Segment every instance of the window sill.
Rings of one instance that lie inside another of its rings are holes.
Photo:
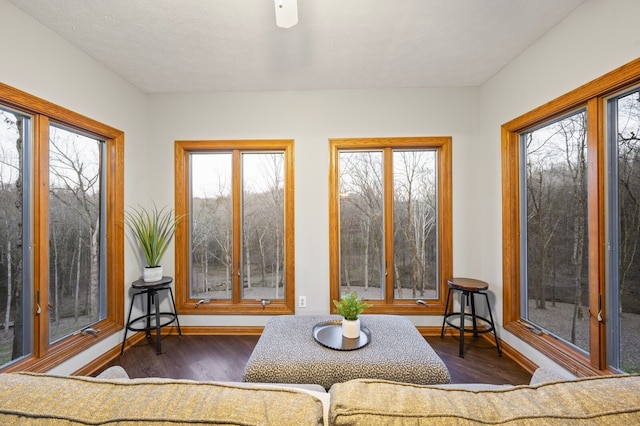
[[[587,356],[570,347],[555,337],[539,330],[535,331],[524,323],[518,321],[505,324],[504,329],[539,351],[564,368],[578,377],[583,377],[614,374],[618,374],[616,372],[608,369],[602,370],[596,368],[591,365]]]

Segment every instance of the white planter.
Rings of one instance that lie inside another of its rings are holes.
[[[360,337],[360,319],[354,320],[347,320],[343,318],[342,323],[342,333],[345,338],[350,338],[354,339]]]
[[[163,275],[163,270],[162,266],[148,267],[148,266],[144,268],[143,273],[143,281],[146,282],[152,282],[161,280]]]

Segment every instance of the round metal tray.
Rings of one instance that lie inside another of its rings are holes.
[[[341,320],[332,320],[320,323],[314,326],[313,331],[313,338],[320,344],[331,349],[343,351],[349,351],[362,348],[371,342],[371,335],[369,329],[366,327],[361,325],[360,334],[359,338],[345,338],[342,334],[342,329]]]

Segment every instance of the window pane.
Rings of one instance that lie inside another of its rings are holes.
[[[232,299],[233,250],[232,239],[232,153],[192,153],[191,157],[191,224],[191,272],[190,297],[196,299]]]
[[[385,299],[383,243],[383,155],[381,151],[356,152],[342,151],[339,155],[339,183],[340,245],[340,294],[356,290],[358,295],[367,299]]]
[[[30,354],[32,350],[31,317],[31,308],[29,302],[32,298],[31,288],[29,284],[28,273],[23,273],[23,268],[29,264],[28,252],[29,242],[28,226],[24,226],[24,203],[25,195],[22,190],[29,191],[24,186],[24,175],[28,173],[24,168],[23,157],[29,143],[29,118],[0,108],[0,285],[0,321],[2,328],[0,340],[0,366]]]
[[[265,299],[283,299],[285,295],[284,256],[284,153],[242,153],[242,298],[254,300]]]
[[[526,165],[522,179],[525,183],[526,222],[523,226],[526,249],[526,279],[521,310],[523,318],[554,335],[586,351],[589,349],[588,292],[587,186],[586,139],[586,112],[582,111],[533,131],[521,134]]]
[[[437,239],[437,216],[436,150],[423,151],[393,151],[394,189],[394,299],[411,299],[422,298],[437,299],[437,254],[438,250]]]
[[[101,217],[100,213],[101,203],[101,141],[57,127],[50,126],[49,151],[49,268],[50,342],[54,342],[72,333],[104,319],[104,315],[101,311],[101,300],[106,297],[100,283],[100,267]]]
[[[618,229],[618,263],[617,292],[612,292],[612,296],[618,298],[617,308],[610,314],[619,316],[613,323],[619,325],[617,334],[619,342],[612,342],[618,345],[616,357],[610,363],[628,373],[640,373],[640,334],[637,329],[640,324],[640,263],[637,258],[640,247],[640,92],[636,91],[617,100],[617,169]]]

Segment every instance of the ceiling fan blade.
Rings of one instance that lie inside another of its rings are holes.
[[[285,28],[290,28],[298,23],[298,17],[297,0],[274,0],[275,7],[276,23],[278,27]]]

